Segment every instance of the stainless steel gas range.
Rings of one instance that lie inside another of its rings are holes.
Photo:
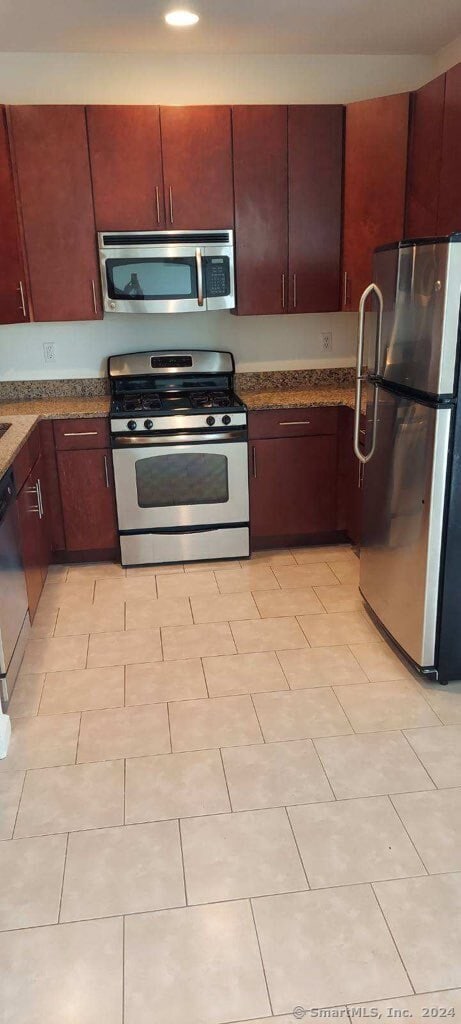
[[[234,362],[231,353],[210,351],[156,351],[115,356],[108,359],[111,394],[111,434],[122,564],[126,566],[188,561],[245,557],[249,556],[249,516],[247,410],[233,390]]]

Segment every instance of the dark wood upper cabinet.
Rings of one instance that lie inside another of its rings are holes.
[[[343,236],[343,309],[356,311],[363,290],[372,281],[372,265],[373,251],[377,246],[402,239],[404,231],[404,222],[409,112],[409,94],[399,94],[350,104],[346,111],[345,170]]]
[[[407,238],[429,236],[437,234],[437,223],[440,180],[445,92],[445,75],[441,75],[412,94],[411,103],[411,120],[409,145],[405,234]]]
[[[114,550],[118,544],[118,538],[112,466],[111,450],[102,448],[83,450],[58,450],[56,454],[62,505],[66,547],[66,551]]]
[[[28,321],[29,317],[26,295],[26,283],[21,251],[17,209],[5,114],[4,108],[0,108],[0,323],[4,324]]]
[[[448,71],[446,75],[445,101],[439,202],[437,228],[437,234],[446,234],[456,231],[461,231],[461,78],[461,62]]]
[[[344,108],[340,106],[322,105],[288,106],[288,205],[289,227],[289,308],[291,312],[303,313],[338,310],[340,297],[340,263],[342,195],[343,133]]]
[[[287,106],[259,106],[237,106],[233,108],[234,179],[235,199],[236,262],[237,313],[242,314],[275,314],[285,312],[288,304],[288,232],[287,213],[288,191],[287,168]]]
[[[84,106],[42,106],[13,106],[9,110],[15,164],[19,190],[25,244],[30,282],[30,291],[33,319],[40,321],[90,320],[102,318],[99,285],[99,274],[85,114]]]
[[[165,227],[165,218],[159,108],[154,106],[88,106],[87,118],[96,223],[97,229],[102,231],[145,230]]]
[[[169,228],[188,229],[220,229],[233,227],[233,195],[231,117],[230,107],[225,106],[162,107],[160,111],[166,219]]]

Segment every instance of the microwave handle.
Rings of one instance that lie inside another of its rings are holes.
[[[203,272],[202,255],[201,250],[198,246],[195,252],[197,272],[197,299],[199,307],[203,307],[204,303],[203,286]]]

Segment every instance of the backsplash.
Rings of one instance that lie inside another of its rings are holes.
[[[331,367],[333,368],[271,371],[237,372],[235,376],[236,391],[295,389],[300,389],[304,387],[353,385],[355,371],[351,368]],[[40,399],[75,398],[90,398],[103,396],[109,393],[108,377],[100,378],[0,381],[0,402],[34,401]]]

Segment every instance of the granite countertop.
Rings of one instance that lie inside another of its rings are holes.
[[[38,422],[43,419],[87,418],[109,415],[110,395],[100,394],[89,396],[83,386],[81,396],[72,395],[60,397],[50,394],[42,398],[0,401],[0,423],[12,424],[0,440],[0,476],[6,472]],[[238,393],[250,411],[321,406],[339,406],[354,407],[355,395],[351,383],[339,379],[328,382],[320,379],[301,383],[289,380],[278,381],[279,387],[268,388],[263,377],[260,386],[245,387],[245,381],[241,380],[237,385]]]
[[[334,384],[326,384],[321,386],[317,385],[311,387],[307,386],[299,388],[284,388],[265,390],[239,388],[238,394],[250,410],[264,410],[290,408],[298,408],[311,406],[346,406],[354,409],[355,401],[355,391],[351,386]]]
[[[7,471],[39,421],[45,419],[85,418],[108,415],[109,407],[109,397],[101,396],[93,398],[48,398],[39,400],[8,402],[0,402],[0,424],[10,424],[9,428],[0,439],[0,477]]]

